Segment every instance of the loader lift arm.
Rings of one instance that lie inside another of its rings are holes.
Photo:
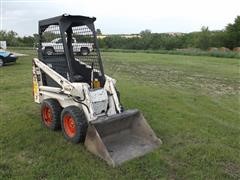
[[[69,95],[74,95],[80,94],[73,91],[76,91],[75,87],[65,78],[55,71],[42,62],[36,58],[34,58],[33,61],[35,65],[35,66],[39,68],[54,80],[57,84],[63,88],[50,87],[48,86],[40,86],[40,89],[45,90],[56,92],[56,90],[59,90],[59,92],[62,92]]]

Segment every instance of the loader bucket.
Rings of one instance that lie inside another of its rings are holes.
[[[143,155],[157,148],[161,144],[161,140],[157,138],[155,134],[151,128],[146,121],[142,114],[137,110],[127,110],[122,113],[107,117],[98,118],[98,119],[90,123],[88,129],[85,141],[85,146],[89,151],[107,161],[108,164],[114,167],[126,161]]]

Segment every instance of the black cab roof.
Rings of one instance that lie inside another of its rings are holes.
[[[97,19],[95,17],[91,17],[85,16],[76,15],[62,14],[64,15],[53,17],[54,18],[50,18],[42,20],[39,21],[39,27],[43,26],[56,25],[61,23],[62,22],[71,22],[71,24],[78,26],[78,25],[82,25],[92,23]]]

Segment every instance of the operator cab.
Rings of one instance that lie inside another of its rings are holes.
[[[95,29],[94,24],[95,18],[80,16],[63,15],[56,17],[39,21],[39,38],[38,55],[39,59],[71,82],[84,82],[89,84],[93,88],[99,87],[103,87],[105,83],[105,79],[102,62],[97,41]],[[55,87],[60,87],[50,77],[43,73],[43,80],[44,85]]]

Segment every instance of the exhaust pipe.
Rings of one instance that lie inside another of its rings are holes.
[[[158,148],[161,143],[162,145],[161,139],[157,138],[155,134],[151,128],[146,121],[142,114],[137,110],[127,110],[122,113],[118,114],[108,117],[102,117],[90,123],[88,129],[85,141],[85,145],[88,150],[94,154],[105,160],[110,165],[114,167],[119,165],[128,160],[141,156]]]

